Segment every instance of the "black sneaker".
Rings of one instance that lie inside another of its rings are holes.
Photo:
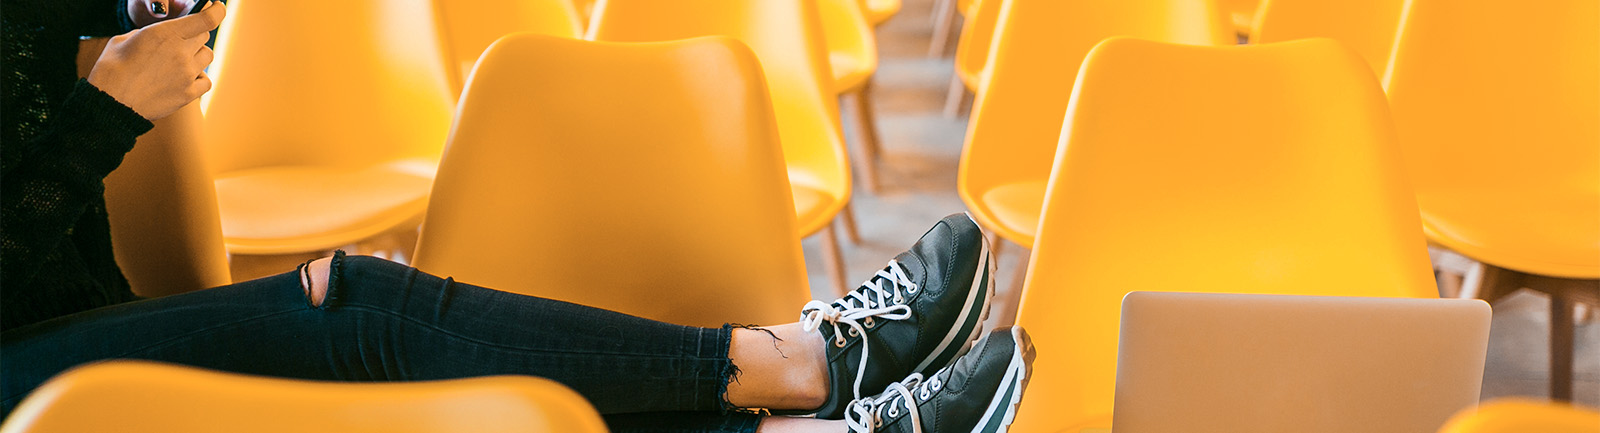
[[[1006,431],[1015,418],[1017,405],[1027,384],[1035,351],[1027,334],[1020,326],[994,330],[970,353],[962,357],[953,365],[925,378],[919,374],[914,374],[902,381],[891,385],[884,393],[874,397],[851,402],[846,421],[851,433],[898,432],[952,432],[997,433]]]
[[[964,213],[946,217],[926,232],[911,249],[899,255],[862,286],[830,304],[812,300],[803,308],[801,323],[808,329],[820,329],[826,345],[830,380],[828,401],[816,410],[803,412],[825,419],[841,419],[849,401],[879,393],[891,384],[916,372],[927,376],[947,366],[966,353],[980,334],[994,291],[992,276],[994,265],[983,235],[976,223]]]

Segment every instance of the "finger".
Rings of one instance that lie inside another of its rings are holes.
[[[213,83],[209,76],[203,73],[201,73],[190,85],[186,91],[191,100],[198,98],[211,90]]]
[[[226,15],[226,7],[220,2],[214,1],[198,13],[153,24],[150,28],[160,27],[167,31],[171,31],[174,35],[187,39],[198,37],[203,34],[207,34],[218,26]]]
[[[170,11],[170,6],[167,0],[151,0],[149,4],[149,9],[152,16],[159,19],[167,17]]]
[[[200,50],[195,55],[193,59],[193,65],[195,65],[197,69],[202,71],[212,63],[214,59],[214,51],[208,47],[202,46]]]

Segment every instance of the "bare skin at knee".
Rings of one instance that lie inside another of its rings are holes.
[[[803,433],[826,432],[844,432],[848,427],[844,420],[824,420],[812,418],[780,417],[765,417],[757,428],[757,433]]]
[[[317,306],[321,306],[325,298],[328,291],[330,275],[331,257],[325,257],[309,262],[305,267],[304,273],[310,278],[302,279],[302,288],[313,305]],[[306,287],[308,279],[311,287]]]
[[[827,398],[829,380],[823,337],[816,331],[805,331],[798,322],[757,329],[734,328],[728,356],[740,370],[740,374],[728,385],[726,399],[735,406],[777,409],[811,409],[821,406]]]

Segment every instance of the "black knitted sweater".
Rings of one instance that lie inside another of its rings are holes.
[[[114,260],[102,181],[119,165],[138,137],[154,125],[84,80],[77,79],[75,61],[80,36],[109,36],[129,31],[124,0],[6,0],[0,7],[0,37],[3,41],[0,116],[4,128],[0,133],[0,209],[0,331],[59,316],[136,299]]]

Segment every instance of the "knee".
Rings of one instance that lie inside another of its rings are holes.
[[[332,257],[325,257],[308,262],[302,270],[302,286],[310,303],[315,306],[322,306],[329,290],[330,272]]]

